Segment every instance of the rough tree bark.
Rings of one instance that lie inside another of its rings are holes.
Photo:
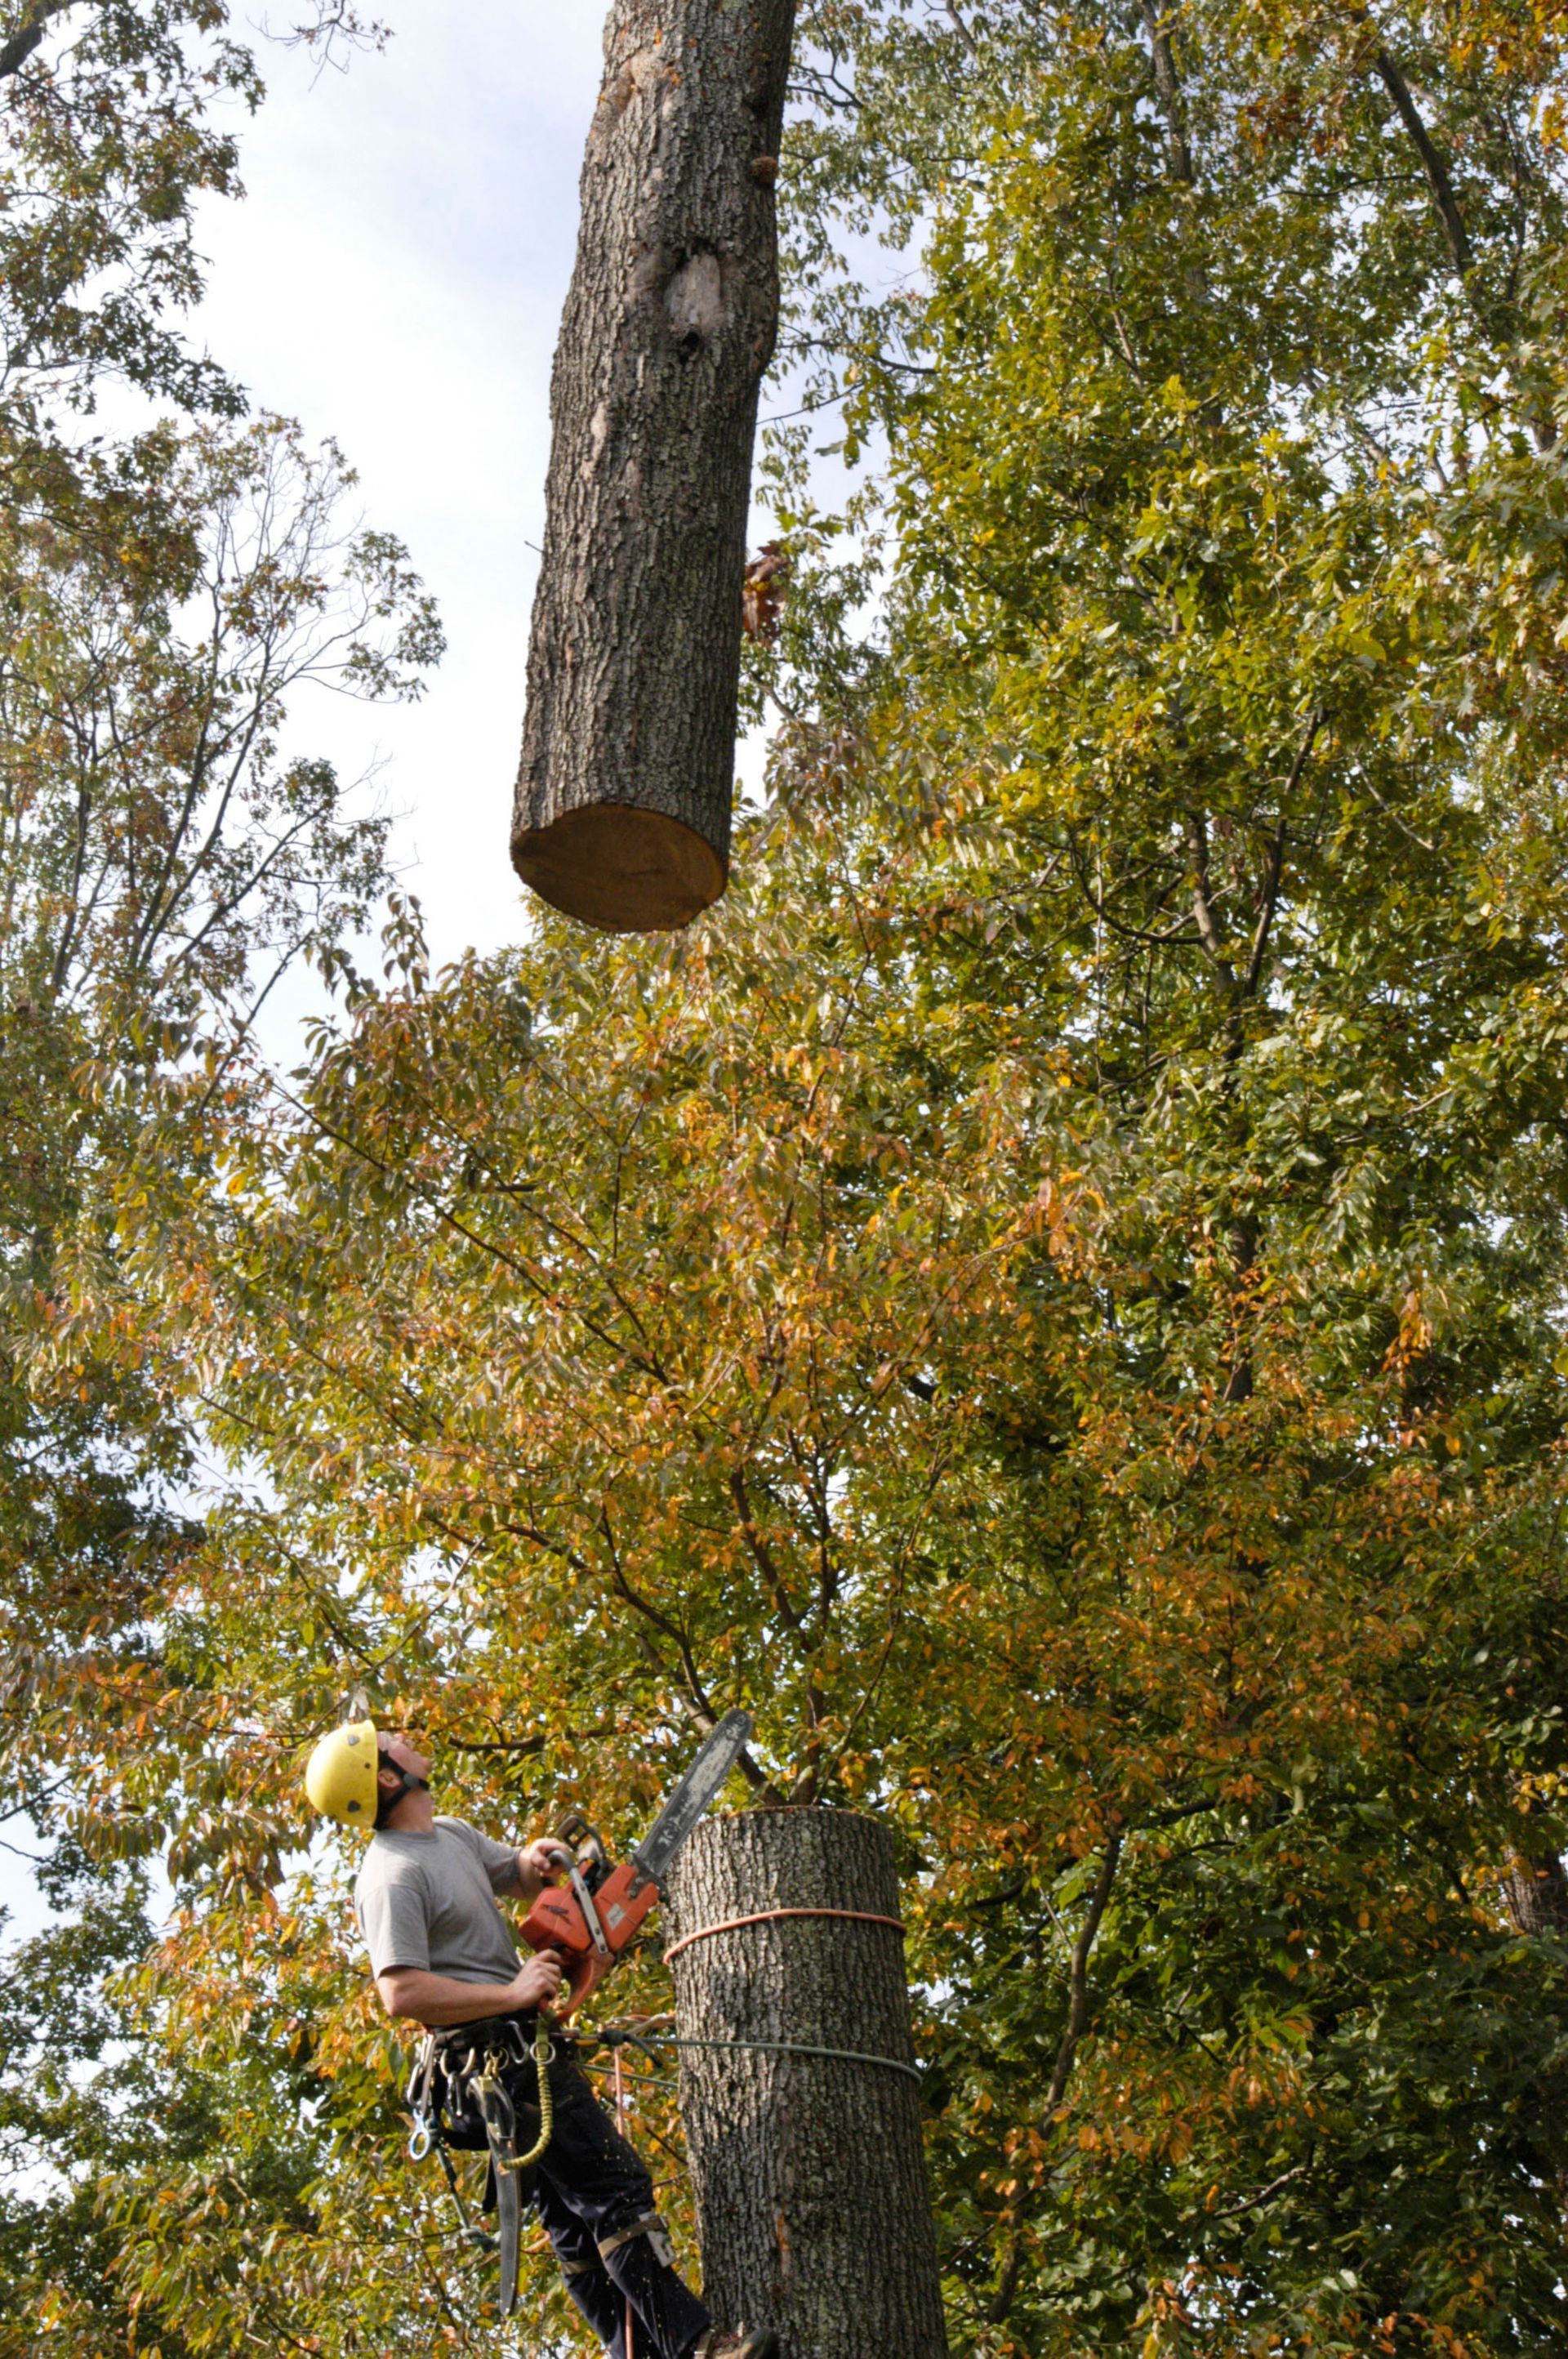
[[[534,613],[512,855],[523,879],[556,908],[611,930],[651,931],[683,925],[722,893],[728,874],[747,521],[760,383],[774,347],[778,302],[774,180],[796,0],[615,0],[606,28],[606,75],[586,149],[578,255],[556,357],[545,544]]]
[[[1552,1934],[1568,1937],[1568,1876],[1560,1859],[1554,1855],[1530,1860],[1517,1855],[1504,1881],[1505,1900],[1519,1932],[1532,1937]]]
[[[707,2298],[719,2321],[770,2325],[780,2333],[784,2359],[945,2359],[947,2348],[922,2141],[920,2090],[913,2079],[880,2065],[745,2049],[681,2050],[682,2105],[697,2194]],[[679,2034],[689,2038],[791,2043],[913,2060],[902,1942],[887,1927],[821,1916],[751,1924],[694,1943],[673,1959]],[[881,1823],[857,1814],[801,1807],[707,1821],[680,1854],[671,1897],[671,1946],[697,1930],[766,1910],[838,1908],[897,1918],[900,1903],[892,1838]]]

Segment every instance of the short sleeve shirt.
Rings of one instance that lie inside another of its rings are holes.
[[[516,1853],[460,1820],[441,1817],[429,1833],[388,1829],[373,1834],[355,1885],[355,1908],[376,1975],[398,1967],[426,1970],[466,1983],[510,1983],[518,1970],[519,1953],[509,1925],[496,1903],[495,1891],[507,1888],[515,1877]]]

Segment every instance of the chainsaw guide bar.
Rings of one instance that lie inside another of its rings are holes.
[[[632,1855],[644,1877],[660,1886],[673,1860],[719,1793],[750,1739],[753,1724],[750,1713],[739,1709],[729,1713],[718,1723],[665,1803],[652,1829]]]

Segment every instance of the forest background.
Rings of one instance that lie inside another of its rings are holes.
[[[757,1712],[756,1792],[881,1810],[900,1830],[941,2250],[956,2348],[981,2354],[1511,2354],[1563,2347],[1568,1903],[1563,1870],[1564,893],[1563,24],[1551,5],[986,5],[808,4],[785,158],[786,350],[802,397],[767,440],[760,505],[793,563],[780,628],[751,642],[748,716],[771,727],[768,776],[722,909],[675,940],[616,943],[540,919],[518,948],[432,967],[416,905],[388,875],[386,821],[288,733],[309,683],[409,698],[442,653],[441,625],[400,541],[359,524],[342,462],[244,401],[184,329],[200,284],[192,209],[230,190],[263,68],[220,0],[31,0],[0,13],[5,382],[0,395],[0,1067],[5,1085],[0,1527],[7,1834],[29,1826],[60,1919],[12,1956],[1,2002],[0,2350],[69,2354],[493,2350],[498,2338],[430,2184],[398,2160],[401,2049],[377,2015],[345,1910],[351,1860],[302,1817],[300,1754],[352,1685],[438,1742],[446,1795],[471,1816],[524,1828],[582,1800],[623,1841],[719,1709]],[[288,1069],[267,1052],[264,995],[308,971],[320,1010]],[[518,2348],[570,2343],[558,2294],[540,2266]],[[654,2086],[638,2103],[680,2213],[678,2129]],[[325,5],[297,33],[341,58],[378,35]],[[132,388],[148,422],[110,433],[109,388]],[[616,2004],[661,1993],[650,1952]],[[821,509],[823,445],[851,489]]]

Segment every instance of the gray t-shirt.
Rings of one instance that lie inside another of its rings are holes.
[[[510,1929],[496,1903],[494,1892],[510,1886],[515,1875],[516,1852],[455,1818],[438,1817],[429,1834],[387,1829],[373,1834],[355,1886],[356,1910],[375,1975],[397,1967],[421,1969],[471,1983],[509,1984],[518,1971],[519,1954]]]

